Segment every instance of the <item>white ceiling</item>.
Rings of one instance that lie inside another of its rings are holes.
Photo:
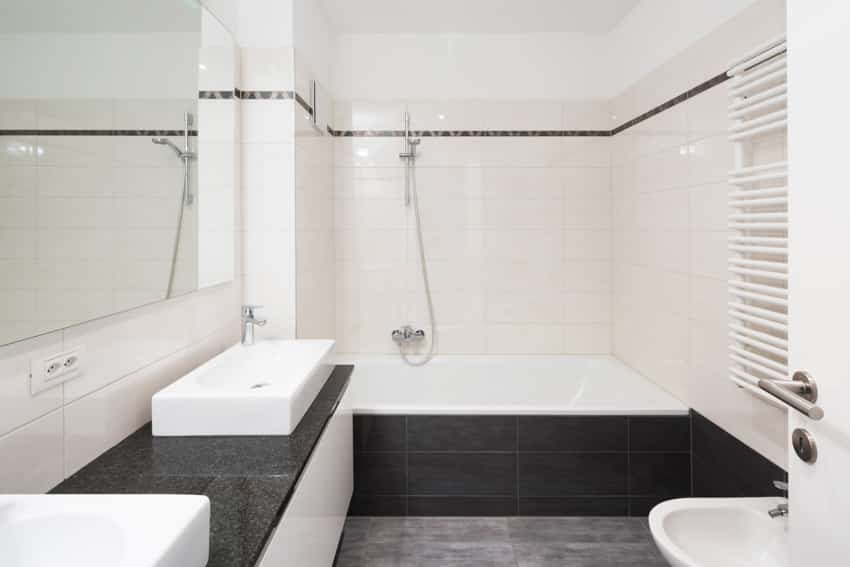
[[[345,34],[397,33],[422,34],[459,33],[500,34],[554,32],[604,33],[612,29],[641,0],[319,0],[331,24],[337,32]]]

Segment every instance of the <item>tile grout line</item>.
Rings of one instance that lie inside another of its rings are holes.
[[[690,450],[690,496],[693,497],[694,495],[694,451],[693,420],[693,416],[692,412],[689,412],[688,419],[689,434]]]
[[[515,447],[516,451],[515,456],[516,460],[515,467],[516,471],[515,474],[515,516],[520,516],[520,496],[519,491],[520,469],[519,458],[520,460],[520,432],[519,425],[520,415],[515,415]]]
[[[627,459],[626,492],[627,496],[626,500],[627,504],[626,510],[629,517],[632,517],[631,478],[631,422],[632,418],[627,415],[626,422],[626,431],[627,435],[626,439],[627,443],[626,451]]]
[[[410,477],[409,468],[409,428],[408,426],[409,416],[405,415],[404,418],[404,434],[405,476],[404,505],[404,516],[409,517],[409,506],[410,486],[409,475]]]

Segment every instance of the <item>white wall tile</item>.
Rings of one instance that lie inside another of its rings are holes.
[[[242,143],[273,143],[290,142],[294,140],[295,100],[244,100],[241,105]]]
[[[729,194],[731,186],[725,183],[701,185],[690,188],[690,228],[694,230],[703,230],[726,231],[730,210],[728,206]]]
[[[0,129],[37,129],[37,102],[30,99],[5,99],[0,102]]]
[[[691,261],[690,272],[695,275],[723,279],[728,278],[728,233],[724,231],[692,231],[691,236],[691,251],[690,255]]]
[[[569,260],[606,260],[611,258],[612,252],[612,233],[608,230],[585,230],[568,228],[563,231],[564,239],[564,259]]]
[[[617,357],[780,464],[783,460],[784,417],[735,387],[727,378],[728,354],[727,349],[728,173],[733,167],[733,150],[728,138],[728,87],[718,85],[614,137],[612,184],[615,197],[613,205],[613,350]],[[646,77],[611,103],[612,112],[633,116],[678,93],[683,85],[698,83],[715,71],[705,69],[706,54],[741,52],[771,37],[761,26],[774,27],[784,19],[776,16],[779,3],[764,2],[741,21],[737,17]],[[771,159],[784,159],[786,151],[780,138],[760,140],[755,151]],[[756,13],[760,23],[754,26]]]
[[[560,325],[509,324],[511,325],[486,325],[486,347],[488,353],[511,354],[553,354],[562,352],[564,328]]]
[[[395,102],[360,101],[339,101],[335,101],[335,113],[333,127],[338,130],[398,130],[404,128],[403,116],[408,107],[405,103]],[[428,129],[428,125],[433,118],[426,103],[413,114],[411,127],[415,129]]]
[[[487,294],[486,305],[486,322],[492,324],[535,323],[557,325],[562,321],[562,315],[564,298],[555,291],[538,293],[502,292],[492,292]]]
[[[241,47],[241,90],[294,90],[294,60],[293,49],[289,48],[257,47]]]
[[[114,101],[105,99],[99,100],[46,99],[37,101],[38,129],[70,130],[75,129],[111,129],[116,128],[115,124]]]
[[[567,354],[606,354],[610,353],[612,348],[611,341],[611,327],[607,325],[591,324],[593,325],[584,324],[580,325],[568,325],[564,326],[564,339],[562,351]]]
[[[563,309],[562,320],[569,324],[592,323],[603,323],[610,324],[611,320],[611,295],[608,293],[566,293],[563,298]]]
[[[63,436],[62,409],[58,409],[44,416],[0,437],[0,488],[5,493],[45,493],[63,480]]]
[[[230,342],[222,339],[221,333],[216,333],[209,338],[185,349],[178,351],[139,370],[66,406],[64,410],[64,436],[65,475],[69,476],[151,420],[151,398],[153,394],[191,370],[205,360],[221,352]]]
[[[162,99],[158,100],[144,99],[119,99],[114,102],[114,128],[130,130],[138,129],[149,130],[183,130],[185,126],[185,112],[193,113],[195,119],[194,128],[198,128],[200,124],[197,105],[206,101],[198,101],[191,99]],[[205,138],[211,124],[205,122],[202,126]],[[220,104],[217,100],[216,104]]]
[[[13,344],[0,347],[0,436],[62,406],[62,388],[52,388],[35,395],[30,394],[30,374],[31,362],[39,363],[47,358],[62,352],[62,332],[56,332]]]

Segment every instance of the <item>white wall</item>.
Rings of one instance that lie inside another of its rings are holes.
[[[608,35],[607,40],[610,45],[607,68],[612,80],[609,86],[609,98],[618,95],[665,62],[695,43],[716,28],[752,4],[757,0],[642,0]],[[708,60],[701,63],[700,68],[702,72],[711,72],[711,64],[718,61],[713,54],[708,54]],[[714,71],[721,72],[724,59]]]
[[[336,37],[332,30],[318,0],[293,0],[293,14],[295,23],[293,32],[294,36],[293,41],[294,46],[297,51],[300,65],[306,65],[309,69],[308,73],[328,89],[332,88],[332,61],[335,54],[335,47]],[[299,87],[299,93],[306,98],[307,92],[302,92]]]
[[[164,33],[135,33],[101,33],[95,34],[65,33],[0,34],[0,66],[5,76],[15,79],[0,81],[0,98],[112,99],[117,98],[144,99],[180,99],[193,98],[197,90],[197,49],[201,46],[200,32]]]
[[[643,0],[611,31],[599,34],[565,33],[504,34],[367,34],[343,35],[337,41],[334,60],[334,94],[340,99],[363,100],[432,99],[609,99],[621,93],[638,80],[750,5],[755,0]]]
[[[734,167],[732,147],[727,138],[727,85],[719,85],[614,137],[612,178],[614,210],[614,355],[782,467],[786,464],[785,416],[782,412],[754,398],[728,381],[727,294],[727,215],[728,171]],[[785,20],[783,0],[761,0],[643,78],[612,102],[612,112],[629,118],[721,71],[729,60],[784,32]],[[780,161],[785,148],[782,142],[766,144],[764,150]]]
[[[299,104],[295,106],[295,129],[296,277],[296,334],[298,338],[334,338],[336,321],[335,292],[334,207],[333,162],[334,139],[324,131],[318,131],[312,126],[311,117]],[[311,0],[294,0],[295,31],[295,91],[308,101],[311,81],[316,79],[326,92],[331,84],[331,60],[335,38],[318,1]],[[319,113],[319,119],[333,120],[333,103],[329,99]]]
[[[483,353],[506,354],[610,353],[610,137],[428,137],[423,138],[416,170],[425,245],[438,329],[438,352],[456,354]],[[400,138],[335,138],[337,329],[338,351],[362,353],[396,353],[389,333],[407,322],[430,332],[421,279],[412,212],[404,204],[404,177]],[[517,100],[509,102],[441,101],[338,103],[335,122],[340,129],[398,129],[405,109],[411,111],[414,129],[538,129],[591,128],[605,120],[605,105]]]
[[[559,34],[490,35],[351,35],[339,37],[336,50],[334,94],[341,99],[361,100],[430,99],[592,99],[606,97],[609,73],[606,67],[607,40],[604,36],[569,33]]]
[[[264,100],[241,100],[241,180],[243,189],[241,242],[244,253],[244,292],[240,302],[265,306],[257,315],[268,319],[268,324],[257,329],[257,337],[294,338],[296,325],[295,206],[295,139],[294,132],[295,104],[293,100]],[[233,34],[241,49],[239,88],[243,90],[290,91],[295,89],[294,36],[293,32],[294,10],[292,0],[202,0]]]
[[[208,7],[233,35],[238,45],[243,48],[266,48],[293,45],[293,0],[201,0],[202,4]]]

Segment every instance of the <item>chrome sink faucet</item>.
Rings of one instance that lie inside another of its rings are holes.
[[[268,320],[255,317],[254,311],[262,308],[262,306],[256,305],[244,305],[242,308],[242,323],[241,344],[244,346],[249,346],[254,344],[255,340],[255,333],[254,335],[255,326],[262,326],[266,324]]]
[[[774,508],[768,511],[768,515],[772,518],[783,517],[787,516],[789,512],[788,502],[784,502],[779,504]],[[787,482],[775,480],[773,483],[774,487],[781,491],[785,492],[787,497],[788,486]]]

